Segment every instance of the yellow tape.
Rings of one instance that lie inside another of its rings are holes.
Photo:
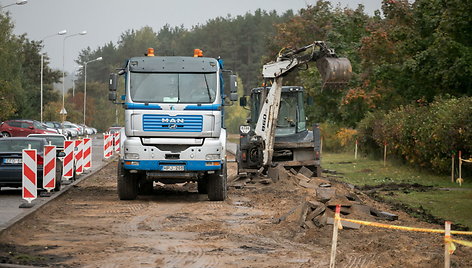
[[[449,255],[451,255],[455,252],[456,248],[456,247],[452,240],[450,236],[446,236],[444,239],[446,245],[448,245],[448,251]]]
[[[472,158],[466,159],[461,159],[463,158],[459,159],[464,162],[471,163],[472,162]]]
[[[470,241],[461,240],[451,239],[451,243],[452,242],[463,245],[468,247],[472,247],[472,242]]]
[[[445,233],[445,230],[439,229],[431,229],[423,228],[409,227],[393,225],[384,224],[380,223],[364,221],[341,218],[339,218],[345,221],[356,223],[368,226],[371,226],[383,228],[400,230],[411,231],[419,232],[440,233],[442,234]],[[472,231],[452,231],[451,229],[450,234],[463,235],[472,235]]]

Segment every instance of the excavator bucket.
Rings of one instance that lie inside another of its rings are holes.
[[[323,87],[328,86],[342,86],[347,84],[350,80],[352,73],[352,67],[349,59],[345,58],[324,57],[319,59],[316,63],[323,82]]]

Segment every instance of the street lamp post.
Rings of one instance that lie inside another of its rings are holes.
[[[63,64],[62,68],[63,70],[62,88],[62,92],[63,96],[62,101],[62,108],[61,112],[62,116],[62,122],[66,121],[65,120],[65,113],[66,115],[65,106],[65,47],[66,39],[68,39],[68,38],[80,35],[84,35],[88,32],[84,30],[84,31],[74,34],[68,35],[63,38]]]
[[[26,0],[19,0],[14,3],[3,6],[0,6],[0,10],[1,9],[11,6],[16,5],[24,5],[28,3],[28,1]]]
[[[44,63],[44,53],[41,53],[41,63],[40,82],[40,92],[41,90],[40,97],[40,114],[41,124],[43,121],[43,81]],[[65,35],[67,32],[67,30],[62,30],[55,34],[44,37],[41,41],[42,42],[48,38],[60,35]]]
[[[87,77],[87,64],[93,62],[98,61],[100,61],[104,58],[100,57],[96,58],[96,59],[85,62],[83,66],[84,66],[84,99],[83,116],[83,121],[84,127],[86,124],[86,95]]]

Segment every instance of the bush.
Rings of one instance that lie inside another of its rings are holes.
[[[335,124],[329,123],[322,123],[320,126],[321,134],[323,138],[323,149],[332,152],[344,152],[349,150],[353,150],[356,137],[357,137],[357,131],[353,129],[341,127]]]
[[[439,99],[427,106],[410,105],[402,107],[387,113],[379,112],[368,114],[358,125],[361,149],[370,153],[380,151],[384,143],[388,144],[388,153],[402,159],[411,164],[429,169],[440,173],[449,171],[451,155],[456,154],[459,150],[463,152],[463,156],[469,157],[472,152],[472,121],[470,117],[472,113],[472,97],[465,97],[457,99]]]

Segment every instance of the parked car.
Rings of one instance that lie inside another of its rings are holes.
[[[83,130],[84,129],[76,124],[66,121],[65,121],[63,125],[65,127],[63,128],[74,129],[77,131],[78,135],[78,136],[82,136],[84,135]]]
[[[27,136],[29,137],[44,138],[47,142],[48,144],[55,145],[58,152],[63,152],[64,150],[64,141],[66,140],[64,135],[60,134],[31,134]]]
[[[90,135],[95,134],[93,129],[92,128],[82,124],[79,125],[84,129],[84,135]]]
[[[38,121],[34,120],[22,120],[18,119],[16,120],[8,120],[4,122],[0,125],[0,132],[3,137],[25,137],[31,134],[39,134],[54,133],[58,133],[52,130],[48,130],[43,124]]]
[[[73,138],[78,136],[78,130],[75,128],[63,128],[63,133],[65,133],[64,135],[67,137]]]
[[[44,123],[47,127],[55,129],[59,134],[62,134],[66,136],[66,135],[63,130],[61,124],[62,123],[56,122],[48,121],[50,122],[44,122]]]
[[[31,148],[37,150],[37,184],[38,188],[42,188],[43,180],[44,149],[44,145],[47,145],[47,141],[43,138],[27,137],[9,137],[0,139],[0,187],[22,187],[22,150],[27,149],[30,144]],[[59,191],[61,186],[62,172],[62,164],[58,157],[56,163],[56,178],[55,191]],[[59,158],[64,156],[64,153],[58,153]]]

